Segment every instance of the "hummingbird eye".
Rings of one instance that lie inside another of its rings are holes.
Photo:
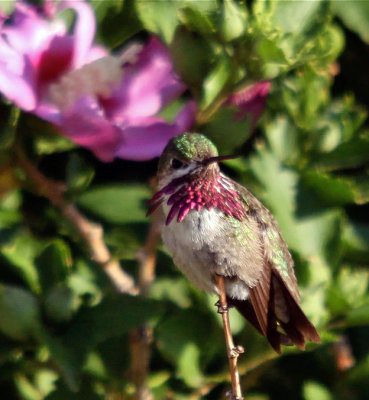
[[[184,165],[180,160],[176,159],[172,159],[171,163],[171,167],[174,169],[179,169],[183,167]]]

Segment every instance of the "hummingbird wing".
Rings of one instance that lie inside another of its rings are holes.
[[[293,262],[286,243],[281,235],[277,222],[269,211],[255,196],[242,186],[234,182],[236,190],[242,195],[247,211],[247,219],[256,221],[258,230],[254,240],[258,241],[257,246],[262,248],[263,261],[257,284],[249,286],[249,299],[245,301],[233,299],[229,299],[231,304],[235,306],[249,321],[256,328],[267,338],[274,349],[280,353],[280,344],[294,344],[301,349],[305,348],[306,339],[316,342],[321,342],[320,338],[315,328],[302,311],[300,305],[300,296],[298,290],[297,281],[294,271]],[[247,265],[236,273],[243,280],[243,270],[248,269]]]

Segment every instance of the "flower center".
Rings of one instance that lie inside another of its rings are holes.
[[[119,56],[105,56],[78,69],[68,71],[55,82],[49,86],[48,98],[63,112],[75,104],[76,101],[85,96],[90,96],[103,99],[108,98],[121,82],[124,71],[124,65],[136,63],[144,46],[139,43],[130,43]]]
[[[106,98],[110,96],[112,91],[120,84],[123,74],[122,61],[121,57],[107,56],[85,65],[79,69],[69,71],[62,76],[57,82],[50,85],[48,94],[51,101],[63,111],[65,111],[73,105],[78,100],[82,97],[87,96]]]

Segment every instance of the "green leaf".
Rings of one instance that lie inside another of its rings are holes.
[[[222,20],[221,31],[223,38],[227,41],[231,41],[236,39],[242,36],[246,32],[247,22],[248,16],[246,7],[238,5],[237,3],[232,0],[223,2],[222,10]]]
[[[114,9],[115,12],[119,11],[122,7],[124,3],[124,0],[94,0],[91,5],[92,5],[93,9],[94,9],[97,20],[104,20],[104,19],[109,12],[110,9]]]
[[[22,397],[22,399],[29,400],[42,400],[42,396],[41,394],[37,389],[24,374],[20,373],[19,375],[19,373],[15,376],[14,381],[15,385],[18,391]]]
[[[354,184],[347,179],[336,177],[321,173],[318,171],[311,170],[302,174],[302,183],[306,186],[307,190],[313,190],[320,199],[327,205],[342,205],[355,202],[356,192]]]
[[[298,173],[291,168],[284,166],[267,148],[259,147],[257,155],[250,158],[250,164],[252,171],[262,184],[265,190],[264,198],[277,220],[284,236],[291,248],[300,253],[303,257],[310,258],[314,256],[320,259],[321,264],[328,256],[330,264],[332,250],[329,245],[333,242],[337,243],[334,235],[339,235],[340,223],[340,213],[335,210],[322,208],[317,198],[303,188],[298,185]],[[327,275],[323,279],[323,267],[320,272],[322,281],[329,278],[329,270],[326,265],[325,271]]]
[[[199,387],[203,384],[204,378],[202,374],[201,370],[199,366],[200,360],[200,352],[198,347],[193,343],[187,343],[179,356],[178,363],[178,369],[179,375],[185,382],[188,386],[193,387]]]
[[[326,26],[325,30],[320,35],[319,39],[321,50],[317,45],[317,54],[318,56],[316,61],[318,65],[321,64],[327,64],[336,60],[343,51],[345,46],[345,36],[343,31],[340,26],[335,24]]]
[[[263,27],[266,32],[273,30],[289,34],[298,35],[300,33],[301,37],[315,27],[323,20],[324,20],[328,13],[328,6],[324,0],[301,1],[289,0],[278,0],[270,1],[258,0],[253,5],[253,10],[259,24]]]
[[[198,3],[194,2],[191,6],[185,6],[180,9],[179,14],[179,18],[184,25],[191,31],[197,32],[204,35],[213,34],[216,32],[216,27],[213,22],[208,13],[205,12],[197,7]],[[210,5],[211,3],[215,4],[216,3],[212,0],[211,1],[207,1]]]
[[[107,22],[112,23],[111,18],[112,20],[112,15],[119,15],[123,8],[125,1],[123,0],[94,0],[90,3],[94,9],[96,20],[103,25]],[[104,26],[102,26],[102,30],[104,30]],[[113,26],[116,28],[118,26]]]
[[[162,310],[160,302],[158,302],[137,297],[122,295],[112,295],[105,298],[97,305],[93,307],[82,309],[73,319],[69,324],[65,333],[60,337],[54,337],[43,331],[43,340],[48,347],[51,354],[62,370],[66,381],[71,390],[77,390],[79,383],[81,371],[89,351],[105,340],[116,337],[129,332],[141,324],[159,316]]]
[[[108,371],[100,354],[94,351],[90,351],[92,352],[89,352],[88,357],[84,366],[83,369],[84,372],[87,372],[95,376],[103,379],[107,379],[109,375]]]
[[[348,180],[353,187],[354,188],[355,196],[355,203],[361,205],[365,204],[369,202],[369,170],[368,170],[361,174],[360,173],[350,177]]]
[[[203,79],[209,72],[212,64],[213,54],[210,42],[203,37],[195,34],[184,29],[178,29],[170,46],[170,49],[175,69],[179,74],[183,80],[187,84],[192,87],[198,97],[200,96],[199,91],[199,87],[201,87]]]
[[[349,221],[345,224],[342,236],[344,247],[344,254],[345,258],[357,262],[362,263],[366,263],[369,257],[369,225],[363,222]]]
[[[303,390],[304,399],[307,400],[332,400],[332,396],[328,389],[324,386],[316,382],[310,381],[308,381],[304,383]]]
[[[129,185],[125,186],[111,185],[103,185],[105,186],[94,187],[80,195],[77,199],[78,204],[89,211],[109,222],[118,224],[134,222],[145,221],[147,208],[145,202],[150,198],[151,192],[146,186],[138,185]]]
[[[4,195],[1,196],[0,201],[0,210],[16,211],[20,208],[22,201],[21,191],[14,190],[9,192],[8,192]]]
[[[251,136],[252,114],[245,118],[236,118],[237,110],[230,107],[223,107],[217,111],[213,118],[204,128],[204,133],[212,139],[219,150],[220,154],[225,154],[234,152],[236,148],[239,148]]]
[[[171,279],[169,278],[160,278],[155,280],[150,290],[150,294],[152,298],[160,300],[169,300],[181,308],[185,308],[191,306],[191,300],[189,290],[188,281],[184,278]]]
[[[273,120],[265,122],[265,133],[268,139],[268,142],[273,152],[278,158],[281,162],[295,159],[299,156],[300,150],[298,144],[297,129],[287,116],[279,114]]]
[[[198,385],[202,378],[200,364],[199,350],[201,350],[201,359],[203,363],[205,358],[209,359],[217,348],[219,344],[217,333],[219,333],[218,329],[213,323],[208,314],[204,314],[193,308],[194,309],[179,310],[169,316],[158,325],[156,337],[158,341],[158,345],[164,355],[176,366],[177,372],[189,385]],[[194,375],[192,378],[189,371],[191,362]],[[194,346],[188,346],[191,342]]]
[[[161,372],[153,373],[152,373],[148,381],[148,386],[151,388],[156,388],[161,386],[169,379],[171,375],[169,371],[159,371]]]
[[[15,340],[23,341],[32,338],[38,337],[40,330],[40,315],[39,306],[37,300],[30,292],[18,287],[12,286],[0,285],[0,331],[7,336]]]
[[[80,361],[78,358],[77,352],[67,346],[64,345],[60,339],[51,335],[47,332],[44,329],[41,334],[44,345],[46,346],[51,356],[52,360],[56,363],[62,374],[67,385],[69,390],[76,392],[79,388],[81,367]],[[70,399],[70,396],[66,397]]]
[[[272,153],[264,147],[260,147],[257,154],[249,159],[251,170],[255,175],[265,190],[264,198],[275,216],[288,242],[294,247],[299,247],[300,240],[297,237],[296,232],[292,233],[287,232],[296,224],[294,216],[295,204],[297,181],[298,177],[296,172],[280,163],[273,153]]]
[[[331,102],[320,119],[319,124],[320,137],[316,137],[318,145],[314,146],[319,149],[319,152],[326,153],[333,150],[342,143],[354,140],[359,130],[365,121],[367,116],[366,111],[355,103],[353,96],[346,96],[342,98]]]
[[[345,319],[345,325],[348,326],[359,326],[368,325],[369,323],[369,299],[367,299],[366,303],[358,307],[351,310],[347,315]]]
[[[85,260],[81,259],[76,261],[75,265],[76,271],[69,275],[67,284],[78,296],[88,300],[88,305],[97,305],[101,300],[103,295],[102,293],[103,287],[99,285],[99,280],[94,271],[88,263]]]
[[[27,115],[25,121],[27,128],[33,136],[34,140],[33,145],[35,150],[37,154],[42,155],[46,155],[51,154],[57,152],[62,152],[67,151],[73,149],[77,147],[77,145],[65,137],[59,132],[55,126],[41,119],[34,117],[36,116]]]
[[[96,388],[93,384],[93,381],[84,380],[83,384],[79,388],[73,389],[70,387],[66,386],[62,380],[59,380],[56,390],[49,394],[44,400],[87,400],[85,399],[92,400],[101,400],[102,397],[101,394],[97,393]]]
[[[346,267],[341,270],[336,280],[327,293],[327,302],[333,315],[341,315],[346,313],[354,308],[356,308],[365,301],[366,293],[369,280],[369,272],[365,270],[361,270],[349,268]]]
[[[27,233],[19,232],[17,236],[14,236],[13,240],[0,247],[0,252],[8,261],[14,265],[15,272],[22,278],[35,293],[40,293],[40,284],[38,272],[35,263],[35,259],[44,247],[45,245]]]
[[[0,139],[0,149],[7,149],[12,145],[14,141],[17,128],[20,115],[20,109],[17,109],[19,108],[13,106],[10,110],[10,113],[8,121],[6,123],[5,127],[1,130]],[[13,6],[14,2],[7,2],[11,3],[11,6]]]
[[[154,1],[138,0],[136,3],[136,8],[140,19],[146,29],[161,36],[167,44],[172,41],[174,34],[179,22],[178,17],[178,8],[180,7],[181,3],[175,0],[158,0]]]
[[[275,40],[272,40],[265,37],[261,37],[256,43],[255,47],[255,51],[257,55],[261,58],[262,64],[261,66],[262,70],[263,77],[267,79],[271,79],[276,77],[279,75],[289,67],[289,63],[284,52]]]
[[[253,23],[255,42],[260,42],[260,47],[258,51],[264,62],[260,64],[260,69],[263,73],[263,77],[272,78],[282,74],[292,67],[304,65],[310,63],[326,65],[331,62],[333,57],[341,47],[337,32],[332,32],[328,24],[330,15],[328,2],[324,0],[302,1],[264,1],[260,0],[253,3],[253,9],[255,17]]]
[[[34,381],[40,393],[45,397],[55,389],[55,385],[58,378],[59,378],[59,374],[55,371],[50,368],[51,369],[45,368],[41,368],[36,371]]]
[[[43,291],[45,291],[54,285],[66,280],[72,264],[72,258],[70,249],[66,243],[61,239],[56,239],[49,243],[35,261],[39,275],[40,281]]]
[[[365,163],[369,161],[369,137],[362,137],[360,138],[355,138],[351,141],[345,142],[336,147],[333,151],[321,155],[316,161],[316,165],[321,168],[328,170],[349,169],[359,167]]]
[[[110,48],[116,48],[122,45],[127,40],[143,29],[141,22],[140,22],[133,2],[121,0],[94,0],[90,3],[94,8],[98,26],[96,34],[98,41],[102,42]]]
[[[335,14],[340,18],[347,27],[359,35],[363,41],[369,43],[369,3],[366,1],[353,1],[331,0],[332,9]]]
[[[231,73],[231,66],[229,60],[225,57],[221,57],[219,62],[206,78],[203,85],[203,94],[202,107],[205,108],[209,106],[216,98],[224,88],[230,77]]]
[[[65,322],[71,319],[77,310],[81,302],[80,297],[79,299],[74,291],[67,286],[63,285],[64,286],[56,286],[51,288],[48,293],[45,299],[45,311],[48,317],[58,323]]]
[[[20,394],[22,399],[27,400],[43,400],[55,387],[55,383],[58,379],[58,375],[50,369],[42,368],[44,369],[39,368],[34,371],[32,371],[34,376],[32,380],[25,374],[21,372],[17,373],[14,378],[14,382],[17,389]]]
[[[83,158],[76,154],[71,154],[68,160],[66,168],[66,179],[67,185],[70,189],[75,190],[79,190],[86,189],[91,182],[94,176],[94,170],[91,165],[86,162]]]
[[[161,304],[156,301],[125,295],[113,295],[115,296],[105,297],[98,305],[82,311],[71,323],[64,339],[66,343],[77,345],[78,341],[82,341],[84,347],[92,347],[105,340],[128,332],[139,325],[161,314]]]
[[[328,75],[320,73],[310,67],[304,67],[299,74],[291,75],[281,82],[280,90],[274,90],[275,102],[283,100],[286,110],[292,118],[295,124],[304,129],[310,130],[316,125],[320,110],[326,105],[329,98],[329,79]],[[321,133],[317,140],[321,140]]]
[[[273,25],[286,33],[298,34],[308,30],[322,17],[322,14],[326,8],[324,4],[324,0],[298,1],[290,0],[284,1],[278,0],[273,2],[273,12],[271,16],[271,21]]]
[[[316,326],[324,325],[329,320],[330,316],[327,310],[326,300],[327,282],[325,282],[321,275],[328,274],[323,270],[328,266],[320,265],[314,260],[314,265],[308,265],[309,269],[316,268],[315,274],[318,276],[314,279],[311,279],[310,286],[301,289],[301,306],[304,312],[311,322]],[[318,282],[317,285],[313,283]]]
[[[353,305],[358,304],[363,297],[367,294],[367,289],[369,281],[369,271],[362,269],[343,268],[340,272],[338,278],[337,283],[344,297],[349,304]]]

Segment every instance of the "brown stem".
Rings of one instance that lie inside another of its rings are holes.
[[[199,110],[196,116],[196,125],[200,126],[206,124],[213,116],[217,111],[224,103],[226,100],[227,96],[222,93],[213,101],[213,103],[204,110]]]
[[[225,286],[224,278],[223,276],[215,275],[214,278],[219,291],[219,296],[218,311],[222,316],[223,325],[224,329],[227,352],[229,363],[232,386],[231,400],[241,400],[243,399],[241,387],[240,382],[240,376],[238,371],[237,362],[239,355],[244,352],[243,348],[240,346],[235,347],[233,340],[229,319],[228,308]]]
[[[152,334],[152,330],[146,323],[130,334],[131,360],[131,377],[136,388],[134,400],[149,400],[153,399],[153,395],[147,385],[147,380],[149,373],[149,366],[151,354]],[[137,254],[137,259],[139,263],[139,289],[142,296],[148,297],[150,287],[155,277],[155,268],[157,251],[156,251],[159,240],[159,214],[156,212],[153,218],[145,245]]]
[[[139,284],[140,293],[145,297],[147,297],[151,285],[155,278],[155,270],[157,251],[157,247],[159,242],[160,232],[159,224],[160,222],[160,213],[155,213],[151,222],[149,231],[146,242],[143,248],[138,252],[136,256],[139,263],[139,279],[138,286]]]
[[[91,255],[91,257],[107,274],[118,291],[122,293],[137,294],[138,290],[135,286],[134,281],[131,276],[122,270],[118,261],[112,259],[109,251],[103,240],[103,230],[101,226],[91,222],[84,217],[74,205],[64,197],[65,186],[44,176],[27,158],[20,148],[16,146],[16,151],[18,163],[34,185],[38,188],[39,194],[47,198],[55,207],[59,208],[66,220],[73,226],[85,243]]]

